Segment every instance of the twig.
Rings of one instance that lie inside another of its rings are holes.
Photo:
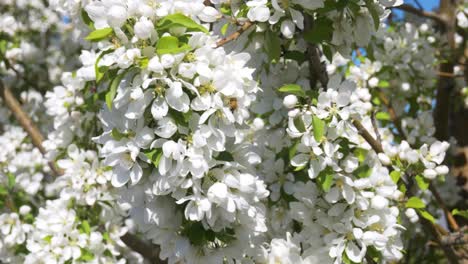
[[[451,78],[464,78],[464,75],[457,75],[453,73],[445,72],[438,72],[437,75],[439,76]]]
[[[441,241],[441,234],[445,235],[449,233],[440,226],[425,219],[421,219],[421,222],[425,228],[429,229],[429,230],[437,240],[438,244],[440,244],[448,260],[452,263],[459,263],[457,256],[454,250],[449,246],[443,245]],[[378,153],[383,153],[383,149],[380,143],[375,139],[372,136],[360,122],[354,118],[352,122],[357,129],[359,133],[371,146],[374,151]]]
[[[254,23],[250,21],[246,21],[237,31],[224,38],[220,40],[216,43],[216,47],[219,47],[224,45],[228,43],[237,39],[243,32],[247,31],[250,27],[254,25]]]
[[[382,139],[381,141],[381,136],[378,130],[378,128],[375,115],[376,115],[376,111],[372,112],[371,117],[371,121],[374,131],[374,132],[376,135],[377,140],[381,145]]]
[[[369,143],[374,151],[378,153],[384,153],[383,148],[380,142],[373,138],[373,137],[362,124],[361,122],[356,119],[353,119],[352,123],[356,128],[357,129],[359,134]]]
[[[378,93],[379,98],[383,104],[387,107],[388,112],[390,116],[390,118],[395,126],[401,137],[405,138],[405,134],[403,130],[401,125],[401,121],[398,117],[395,110],[390,101],[383,92],[379,90]]]
[[[8,87],[7,88],[0,79],[0,94],[6,105],[14,115],[16,119],[31,138],[33,144],[43,155],[47,152],[42,145],[43,137],[41,133],[26,113],[22,109],[19,103],[13,95]],[[134,235],[128,233],[121,237],[122,241],[127,244],[127,246],[147,258],[153,263],[159,264],[160,263],[166,263],[165,261],[161,261],[158,256],[159,254],[159,247],[143,241]],[[49,166],[56,176],[64,174],[61,170],[57,168],[53,162],[49,162]]]
[[[433,184],[432,185],[431,183],[429,188],[434,196],[437,202],[444,212],[447,218],[447,220],[452,228],[453,230],[458,231],[460,228],[457,222],[452,214],[445,204],[439,193],[436,188]]]
[[[436,13],[419,9],[407,4],[404,4],[399,6],[393,7],[393,8],[402,10],[409,13],[415,14],[415,15],[427,18],[434,20],[439,23],[443,25],[447,24],[446,23],[446,21],[440,16]]]
[[[444,236],[442,237],[440,242],[444,245],[450,246],[453,245],[463,245],[468,243],[468,234],[465,234],[461,232],[455,232],[457,233],[452,233],[446,236]]]
[[[310,83],[311,89],[314,89],[316,86],[318,80],[324,89],[327,90],[328,80],[328,75],[326,69],[326,65],[321,62],[320,55],[320,51],[319,47],[315,44],[311,43],[307,43],[307,51],[309,63]],[[304,32],[313,28],[314,24],[313,18],[309,16],[305,16],[305,23]]]
[[[29,117],[26,112],[23,111],[19,102],[14,96],[9,88],[5,86],[3,82],[0,79],[0,95],[3,99],[5,104],[10,110],[13,114],[19,123],[28,134],[31,139],[33,145],[44,155],[46,151],[42,145],[43,137],[39,130],[32,121]],[[55,175],[61,175],[62,173],[60,169],[56,167],[54,163],[50,161],[48,164],[50,168]]]
[[[121,239],[128,247],[137,252],[150,261],[150,263],[157,264],[166,264],[167,262],[166,260],[162,260],[159,258],[160,248],[151,243],[149,243],[141,239],[135,235],[130,233],[127,233],[121,237]]]

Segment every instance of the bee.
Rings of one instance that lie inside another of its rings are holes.
[[[229,101],[229,107],[232,112],[236,110],[238,107],[238,105],[237,98],[230,98]]]

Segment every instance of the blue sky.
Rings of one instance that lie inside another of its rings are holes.
[[[439,0],[419,0],[419,2],[423,8],[423,9],[431,11],[439,5]],[[414,0],[405,0],[404,3],[412,5],[418,8],[418,6]],[[401,17],[403,13],[402,11],[395,9],[392,11],[398,16],[396,17]]]

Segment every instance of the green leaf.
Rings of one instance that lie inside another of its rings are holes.
[[[112,108],[112,103],[116,95],[117,91],[117,89],[122,80],[127,72],[127,70],[122,73],[116,76],[111,82],[108,90],[105,96],[106,105],[110,111]]]
[[[355,148],[354,150],[354,154],[358,159],[358,161],[362,163],[365,159],[367,155],[368,151],[368,150],[360,148]]]
[[[50,244],[51,243],[52,235],[47,235],[49,236],[46,236],[42,239],[45,241]]]
[[[91,232],[91,228],[88,222],[89,221],[83,220],[81,223],[81,231],[86,234],[89,235]]]
[[[95,257],[93,253],[87,249],[80,248],[81,252],[81,256],[77,259],[80,261],[86,262],[88,261],[92,261],[94,258]]]
[[[433,223],[435,223],[435,219],[430,213],[425,210],[418,210],[418,211],[422,217]]]
[[[278,89],[279,92],[287,93],[289,94],[293,94],[300,97],[306,97],[306,93],[305,93],[300,85],[294,84],[286,84]]]
[[[8,183],[8,188],[11,189],[13,188],[16,182],[16,180],[15,175],[10,172],[7,173]]]
[[[325,170],[321,171],[317,177],[317,181],[319,185],[324,192],[328,192],[330,189],[333,183],[333,172],[328,166]]]
[[[92,21],[87,13],[83,8],[81,11],[81,17],[84,23],[85,24],[90,28],[94,30],[95,29],[93,21]]]
[[[298,146],[300,143],[300,141],[298,141],[293,145],[294,146],[290,148],[288,154],[289,160],[290,160],[296,155]]]
[[[159,163],[163,153],[161,148],[158,149],[154,149],[149,151],[143,152],[148,159],[152,161],[153,165],[157,168],[159,165]]]
[[[417,184],[421,190],[427,190],[430,184],[429,180],[428,180],[424,177],[420,175],[416,175],[415,178]]]
[[[310,30],[306,31],[304,35],[304,39],[308,42],[314,44],[321,44],[324,42],[329,42],[332,40],[334,27],[333,29],[333,23],[334,22],[329,19],[324,17],[319,17],[321,18],[316,19],[313,26]]]
[[[303,121],[301,116],[299,115],[300,116],[295,117],[293,121],[295,126],[298,130],[300,132],[305,132],[306,130],[306,128]]]
[[[389,82],[384,80],[380,80],[378,83],[378,87],[381,88],[388,88],[390,86]]]
[[[365,0],[366,6],[368,9],[371,15],[374,22],[374,25],[376,32],[379,28],[380,24],[380,19],[379,15],[378,10],[377,10],[373,0]]]
[[[95,30],[91,32],[88,36],[85,37],[86,40],[93,41],[99,41],[104,39],[111,35],[113,33],[113,29],[109,27],[108,28],[104,28]]]
[[[298,166],[300,167],[295,167],[294,171],[296,171],[294,172],[300,171],[306,168],[307,167],[307,163],[306,165]]]
[[[191,50],[191,48],[188,44],[184,43],[180,43],[178,38],[173,36],[165,36],[158,40],[157,44],[156,45],[156,51],[159,55],[168,54],[175,54],[190,50]]]
[[[99,83],[103,77],[105,73],[105,71],[109,68],[107,67],[98,67],[99,63],[103,56],[109,53],[113,52],[113,50],[111,49],[107,49],[109,50],[104,51],[100,54],[96,60],[95,64],[95,68],[96,82]]]
[[[453,209],[452,212],[453,215],[458,215],[463,217],[467,219],[468,219],[468,210],[465,210]]]
[[[417,208],[415,209],[425,208],[426,206],[424,202],[420,199],[418,197],[414,197],[409,198],[405,205],[408,208]]]
[[[177,14],[173,14],[163,17],[157,24],[157,29],[161,31],[165,31],[168,30],[173,27],[185,27],[189,32],[192,31],[200,31],[205,33],[209,33],[207,29],[190,18],[180,13],[175,13]]]
[[[321,119],[314,115],[312,118],[313,130],[314,138],[317,142],[321,142],[323,137],[325,133],[325,121],[321,120]]]
[[[366,178],[370,176],[372,172],[372,168],[370,167],[366,164],[360,166],[354,171],[353,172],[354,175],[359,178]]]
[[[384,121],[387,121],[391,119],[389,113],[385,112],[378,112],[375,117],[376,117],[376,119]]]
[[[231,153],[227,151],[224,151],[219,153],[216,159],[218,160],[225,161],[234,161],[234,158]]]
[[[227,34],[226,33],[229,27],[229,23],[227,23],[223,25],[220,31],[223,36]]]
[[[8,190],[3,186],[0,186],[0,195],[7,195],[8,194]]]
[[[281,40],[279,36],[274,32],[270,30],[267,30],[265,36],[265,43],[264,41],[265,46],[264,47],[270,61],[276,64],[279,60],[281,55]]]
[[[401,172],[399,171],[394,170],[394,171],[391,172],[390,175],[391,178],[395,184],[398,183],[399,180],[401,176]]]

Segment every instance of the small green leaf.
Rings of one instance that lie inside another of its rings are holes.
[[[143,152],[148,159],[152,161],[153,165],[157,168],[159,165],[159,163],[163,153],[162,150],[163,149],[154,149],[150,151]]]
[[[8,194],[8,190],[3,186],[0,186],[0,195],[7,195]]]
[[[91,228],[88,222],[89,221],[83,220],[81,223],[81,231],[86,234],[89,235],[91,232]]]
[[[183,42],[181,46],[178,38],[173,36],[165,36],[158,40],[158,41],[156,45],[156,51],[159,55],[168,54],[175,54],[190,50],[191,48],[188,44],[184,43]]]
[[[389,82],[384,80],[380,80],[378,83],[378,87],[381,88],[388,88],[390,86]]]
[[[420,199],[418,197],[414,197],[409,198],[405,206],[408,208],[417,208],[415,209],[425,208],[426,206],[424,202]]]
[[[314,115],[312,119],[313,129],[314,138],[317,142],[321,142],[323,137],[325,133],[325,121],[321,120],[321,119]]]
[[[218,160],[225,161],[234,161],[234,158],[231,153],[227,151],[224,151],[219,153],[216,159]]]
[[[113,33],[113,29],[111,28],[101,28],[103,29],[98,29],[93,31],[87,36],[85,38],[86,40],[93,41],[99,41],[104,39],[111,35]]]
[[[379,14],[377,10],[373,0],[365,0],[366,6],[368,9],[372,17],[374,24],[374,25],[376,32],[379,28],[380,24],[380,19]]]
[[[45,241],[49,244],[51,243],[52,235],[47,235],[49,236],[46,236],[42,239]]]
[[[467,219],[468,219],[468,210],[465,210],[453,209],[452,212],[453,215],[458,215],[463,217]]]
[[[314,21],[314,24],[311,30],[306,31],[304,35],[304,39],[308,42],[314,44],[321,44],[324,42],[329,42],[332,40],[334,27],[333,29],[333,23],[334,22],[329,19],[324,17],[320,17]]]
[[[425,210],[418,210],[418,211],[422,217],[429,221],[433,223],[435,223],[435,219],[430,213]]]
[[[296,128],[297,128],[299,132],[305,132],[306,130],[306,128],[303,121],[301,116],[296,116],[298,117],[295,117],[293,121],[294,121],[294,124]]]
[[[295,155],[296,155],[298,146],[300,143],[300,141],[297,141],[289,150],[288,156],[290,161]]]
[[[163,31],[168,30],[173,27],[185,27],[189,32],[192,31],[200,31],[205,33],[209,33],[207,29],[190,18],[180,13],[178,13],[174,14],[168,15],[164,17],[158,22],[156,26],[158,30]]]
[[[389,113],[385,112],[378,112],[375,117],[376,117],[376,119],[384,121],[387,121],[391,119]]]
[[[306,168],[307,167],[307,163],[306,165],[298,166],[300,167],[295,167],[294,171],[296,171],[294,172],[300,171]]]
[[[81,11],[81,17],[83,21],[83,23],[87,25],[90,28],[94,30],[95,29],[93,21],[92,21],[87,13],[83,8]]]
[[[428,180],[424,177],[420,175],[416,175],[415,178],[417,184],[421,190],[427,190],[430,184],[429,180]]]
[[[11,189],[13,188],[16,182],[16,180],[15,175],[10,172],[7,173],[8,183],[8,188]]]
[[[326,170],[321,171],[317,177],[317,181],[319,185],[323,191],[328,192],[330,189],[333,183],[333,171],[329,168],[324,169]]]
[[[354,171],[353,172],[354,175],[359,178],[366,178],[370,176],[372,172],[372,168],[370,167],[366,164],[360,166]]]
[[[99,63],[103,56],[109,53],[113,52],[113,50],[111,49],[109,49],[102,52],[101,53],[96,60],[95,65],[95,69],[96,81],[98,84],[103,77],[105,73],[105,71],[109,68],[107,67],[98,67]]]
[[[265,46],[264,47],[270,61],[276,64],[279,60],[281,55],[281,40],[278,35],[274,32],[270,30],[267,30],[265,36],[265,43],[264,41]]]
[[[79,261],[88,262],[93,260],[95,256],[94,255],[90,250],[86,249],[80,248],[81,252],[81,256],[78,259]]]
[[[394,172],[393,170],[390,174],[390,176],[392,180],[395,184],[398,183],[399,180],[401,176],[401,172],[399,171],[394,170]]]
[[[306,97],[306,93],[305,93],[300,85],[294,84],[286,84],[278,89],[279,92],[287,93],[289,94],[293,94],[300,97]]]
[[[358,159],[358,161],[362,163],[365,159],[367,155],[368,151],[368,150],[360,148],[355,148],[354,150],[354,154]]]
[[[116,95],[118,86],[119,86],[127,71],[124,71],[124,72],[116,76],[111,82],[108,90],[105,96],[106,105],[110,111],[112,108],[112,103]]]
[[[223,36],[227,34],[226,33],[229,27],[229,23],[227,23],[223,25],[220,31]]]

